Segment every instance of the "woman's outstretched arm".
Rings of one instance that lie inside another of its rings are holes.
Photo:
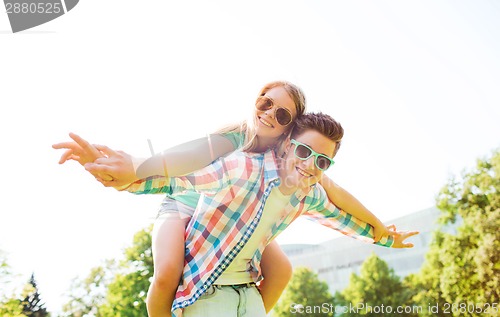
[[[106,187],[122,187],[138,180],[157,175],[180,176],[205,167],[214,160],[226,154],[235,150],[233,143],[223,136],[217,134],[184,143],[164,151],[147,159],[137,158],[123,151],[116,151],[104,145],[93,145],[76,134],[70,133],[73,142],[58,143],[52,146],[56,149],[66,149],[59,162],[61,164],[69,160],[74,160],[80,163]]]

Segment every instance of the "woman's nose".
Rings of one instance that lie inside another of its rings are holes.
[[[275,119],[275,111],[272,110],[274,110],[274,106],[270,106],[272,107],[270,108],[265,111],[266,115],[274,119]]]

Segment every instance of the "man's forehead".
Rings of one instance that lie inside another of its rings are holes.
[[[308,130],[295,137],[296,140],[311,147],[316,152],[332,157],[335,149],[336,142],[330,139],[319,132],[315,130]]]

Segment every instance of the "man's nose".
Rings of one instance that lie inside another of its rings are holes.
[[[315,163],[315,156],[313,155],[311,155],[308,159],[304,160],[304,165],[308,170],[312,171],[316,168]]]

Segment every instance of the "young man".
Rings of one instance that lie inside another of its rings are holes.
[[[306,115],[298,119],[290,140],[286,140],[284,153],[277,154],[271,150],[261,154],[238,151],[213,163],[205,168],[186,176],[176,178],[152,177],[132,184],[126,190],[139,194],[167,193],[171,194],[191,189],[204,193],[186,229],[185,238],[185,262],[182,281],[178,288],[172,310],[184,309],[183,316],[233,316],[237,312],[243,316],[266,316],[259,292],[254,284],[261,279],[260,262],[264,248],[270,242],[301,214],[323,225],[368,242],[373,242],[373,229],[369,224],[346,213],[330,203],[324,190],[317,182],[322,178],[323,172],[333,164],[333,158],[338,150],[343,133],[342,127],[329,116],[319,113]],[[392,232],[392,235],[376,243],[388,247],[413,247],[403,241],[418,232]]]

